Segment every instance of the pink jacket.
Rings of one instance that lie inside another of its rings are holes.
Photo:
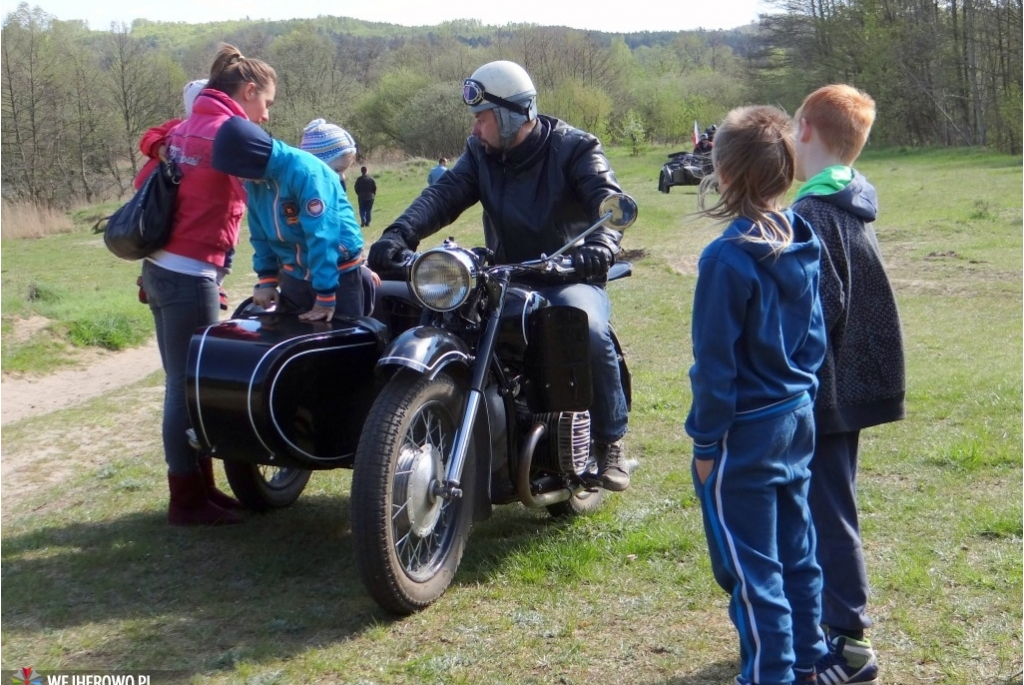
[[[175,205],[175,219],[171,239],[164,249],[171,253],[204,261],[220,267],[224,266],[225,254],[237,244],[241,219],[246,207],[246,194],[240,180],[216,171],[211,166],[213,139],[221,124],[232,116],[245,117],[245,113],[237,103],[227,95],[217,90],[205,88],[195,100],[191,116],[171,131],[167,139],[167,156],[178,165],[183,175]]]

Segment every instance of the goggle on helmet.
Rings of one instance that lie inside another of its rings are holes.
[[[485,86],[478,81],[471,78],[464,80],[463,89],[463,99],[465,104],[472,107],[476,107],[485,101],[499,107],[502,107],[523,116],[529,116],[530,112],[530,108],[521,104],[513,102],[504,98],[488,93]]]

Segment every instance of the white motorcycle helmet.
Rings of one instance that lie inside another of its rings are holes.
[[[506,148],[523,125],[537,117],[536,90],[530,77],[522,67],[514,62],[501,60],[486,64],[478,68],[464,83],[463,98],[474,114],[489,109],[495,109],[499,124],[502,146]]]

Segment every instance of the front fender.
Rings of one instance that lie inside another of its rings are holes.
[[[387,347],[377,363],[378,368],[398,366],[408,368],[432,378],[442,369],[453,363],[457,363],[468,368],[471,364],[472,358],[468,347],[463,340],[447,330],[433,326],[418,326],[402,333]]]

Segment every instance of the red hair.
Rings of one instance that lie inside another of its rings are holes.
[[[818,89],[806,97],[793,119],[797,122],[803,119],[820,133],[820,138],[830,152],[838,156],[848,166],[859,156],[866,142],[876,115],[875,102],[868,94],[851,86],[843,84],[831,84]]]

